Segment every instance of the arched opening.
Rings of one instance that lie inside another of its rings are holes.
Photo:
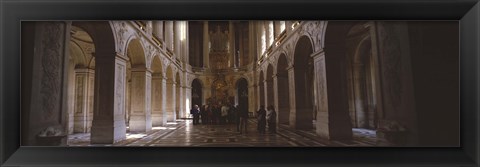
[[[126,71],[126,65],[124,59],[120,57],[117,53],[112,24],[115,24],[113,22],[72,22],[72,27],[76,27],[85,31],[91,38],[94,46],[91,51],[93,57],[95,58],[88,61],[88,67],[95,69],[94,76],[89,78],[89,82],[93,85],[90,89],[93,93],[88,103],[93,103],[92,107],[93,113],[91,128],[90,143],[95,144],[111,144],[126,139],[125,110],[125,90],[126,82],[125,77]],[[113,99],[110,97],[113,92],[115,95]],[[88,38],[79,38],[87,41],[88,41]]]
[[[175,109],[176,105],[175,104],[176,100],[176,96],[175,89],[176,91],[176,86],[174,82],[175,80],[173,70],[174,67],[171,67],[174,65],[170,65],[167,70],[167,78],[166,87],[167,92],[166,97],[166,117],[165,117],[167,122],[172,122],[176,121],[175,117],[176,119],[175,113],[176,115]]]
[[[295,87],[295,95],[296,99],[295,104],[295,116],[290,118],[290,125],[295,127],[297,129],[313,129],[314,117],[316,113],[314,106],[314,102],[313,75],[313,61],[310,55],[313,53],[312,44],[307,36],[302,36],[296,44],[294,52],[294,65]]]
[[[241,107],[241,108],[248,109],[249,104],[248,101],[249,100],[248,95],[248,81],[244,78],[240,78],[236,83],[237,94],[237,98],[235,99],[238,99],[237,105]]]
[[[270,106],[270,105],[275,106],[274,101],[274,88],[273,83],[273,67],[270,63],[267,68],[267,75],[265,79],[266,87],[266,97],[267,102],[265,107]]]
[[[128,123],[129,131],[134,132],[147,132],[151,130],[151,113],[150,108],[151,102],[150,97],[151,73],[146,67],[144,50],[140,40],[136,39],[131,39],[127,46],[126,52],[129,59],[126,66],[131,67],[127,71],[129,86],[128,90],[130,91],[129,96],[129,103],[130,111],[128,114],[129,119]]]
[[[152,114],[152,126],[162,126],[164,122],[163,123],[163,118],[164,102],[163,93],[165,93],[165,86],[162,69],[162,64],[159,57],[156,55],[153,59],[151,67],[152,73],[152,89],[151,94],[152,92],[151,98],[152,98],[151,102]]]
[[[69,65],[67,70],[68,86],[67,90],[68,98],[68,134],[81,133],[89,133],[91,128],[93,117],[93,105],[94,71],[94,67],[90,69],[89,64],[95,57],[91,54],[95,52],[95,46],[91,37],[85,30],[76,26],[71,26],[71,36],[69,44]]]
[[[375,113],[376,109],[376,102],[375,87],[376,85],[374,81],[375,75],[375,66],[373,66],[371,38],[369,28],[364,28],[360,30],[353,28],[351,29],[347,38],[347,55],[349,66],[347,74],[349,95],[349,111],[353,128],[376,129],[377,123],[377,117]]]
[[[192,82],[191,86],[192,88],[191,96],[192,98],[192,106],[195,105],[202,106],[204,104],[203,101],[203,87],[199,79],[194,79]]]
[[[279,124],[289,124],[290,108],[289,86],[288,77],[288,65],[287,61],[286,56],[285,54],[281,54],[278,61],[277,70],[277,89],[276,91],[278,95],[278,119]]]

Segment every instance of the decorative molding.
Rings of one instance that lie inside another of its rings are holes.
[[[63,47],[64,31],[65,27],[63,23],[51,22],[46,22],[41,24],[43,29],[42,36],[40,52],[41,53],[37,56],[41,56],[41,82],[40,80],[41,87],[40,89],[43,118],[45,120],[51,120],[56,116],[55,112],[59,112],[61,93],[63,58]]]

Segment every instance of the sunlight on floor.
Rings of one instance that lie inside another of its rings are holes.
[[[146,134],[127,134],[126,138],[129,139],[135,139],[142,138],[146,136]]]
[[[172,130],[176,129],[176,127],[152,127],[152,130],[166,130],[167,129]]]

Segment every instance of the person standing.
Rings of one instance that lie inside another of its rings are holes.
[[[273,105],[270,105],[267,109],[267,113],[266,118],[268,126],[268,131],[271,133],[276,133],[276,113],[274,108]]]
[[[226,122],[229,108],[225,105],[222,105],[221,110],[221,117],[220,124],[225,124]]]
[[[265,134],[266,122],[266,111],[264,105],[261,105],[259,110],[257,112],[257,119],[258,123],[257,125],[257,129],[260,134]]]
[[[195,106],[191,109],[190,114],[194,115],[193,116],[193,125],[195,125],[199,123],[199,115],[200,113],[198,105],[193,105]]]

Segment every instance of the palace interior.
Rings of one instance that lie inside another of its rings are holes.
[[[22,146],[189,146],[266,147],[409,146],[422,147],[437,146],[454,147],[459,146],[460,127],[459,90],[459,25],[457,21],[236,21],[42,21],[36,22],[22,21],[21,44],[21,134]],[[237,132],[235,121],[221,124],[202,121],[194,126],[190,111],[194,105],[206,105],[238,105],[248,112],[247,134]],[[260,106],[273,106],[277,114],[275,121],[276,133],[258,134],[256,116]]]

